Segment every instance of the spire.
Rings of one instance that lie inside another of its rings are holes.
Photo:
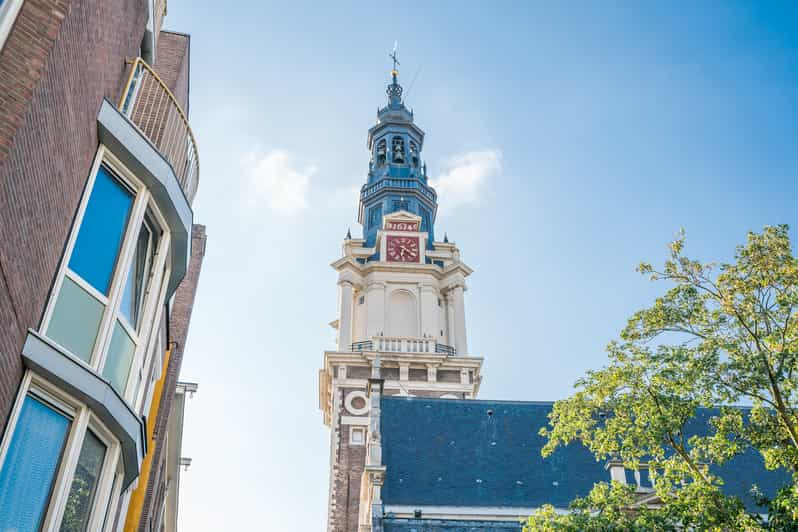
[[[399,59],[396,45],[388,55],[392,63],[391,78],[386,91],[389,102],[378,110],[375,125],[368,129],[367,145],[370,155],[367,180],[361,191],[358,211],[358,222],[363,225],[363,238],[368,248],[375,245],[377,234],[382,226],[383,216],[402,210],[421,216],[421,230],[428,232],[430,246],[434,239],[434,224],[437,207],[437,194],[427,181],[426,168],[422,158],[424,138],[424,131],[415,123],[413,114],[403,103],[403,89],[398,80]]]
[[[445,231],[444,235],[444,239],[443,242],[445,243],[449,243],[448,236],[448,235]]]
[[[347,230],[347,234],[346,235],[345,240],[350,240],[352,239],[351,235],[351,231],[349,227]]]
[[[386,93],[389,97],[389,101],[392,106],[400,105],[402,101],[403,88],[398,82],[398,72],[397,68],[400,64],[398,60],[397,51],[398,43],[395,42],[393,51],[389,55],[393,62],[393,67],[391,72],[392,78],[392,83],[387,88]]]

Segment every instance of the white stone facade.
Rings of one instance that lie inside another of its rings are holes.
[[[452,243],[435,242],[431,249],[427,249],[426,241],[427,233],[418,231],[393,231],[382,229],[378,234],[375,247],[365,248],[361,239],[347,239],[343,245],[343,256],[331,265],[339,272],[339,316],[333,324],[338,333],[338,351],[351,351],[353,344],[372,340],[375,350],[411,352],[434,352],[449,348],[461,356],[468,353],[464,303],[465,279],[473,271],[461,261],[458,248]],[[395,234],[419,239],[421,251],[417,262],[389,262],[386,258],[386,240]],[[420,217],[401,211],[385,216],[384,227],[391,222],[409,220],[420,223]],[[367,260],[379,252],[380,260]],[[435,263],[427,264],[427,258]]]

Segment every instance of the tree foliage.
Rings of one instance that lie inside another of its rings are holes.
[[[751,449],[760,452],[768,469],[784,468],[794,475],[798,472],[798,371],[798,260],[793,256],[787,226],[783,225],[748,234],[746,243],[737,248],[734,262],[727,264],[704,263],[685,257],[683,231],[669,246],[670,254],[661,270],[643,262],[637,269],[653,281],[669,283],[670,288],[650,306],[633,314],[617,340],[607,345],[608,365],[578,380],[574,395],[553,405],[549,426],[540,432],[549,439],[542,452],[547,457],[559,447],[576,441],[588,447],[598,460],[617,460],[630,469],[648,466],[660,504],[654,507],[639,504],[639,497],[626,485],[601,483],[589,495],[573,502],[570,513],[562,515],[545,506],[528,519],[526,530],[673,530],[677,529],[720,530],[798,529],[798,487],[787,486],[772,500],[760,500],[770,506],[770,521],[748,514],[740,500],[722,493],[723,480],[710,468]],[[698,436],[688,428],[699,408],[711,408],[710,429]],[[716,406],[750,404],[750,409]]]

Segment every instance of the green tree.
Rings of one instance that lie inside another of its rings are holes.
[[[792,251],[786,224],[748,234],[746,243],[737,248],[733,264],[702,263],[684,256],[684,232],[669,246],[670,254],[661,270],[643,262],[637,270],[655,280],[672,286],[648,308],[634,313],[618,339],[607,346],[609,364],[577,381],[574,395],[553,405],[549,426],[540,432],[549,439],[542,452],[546,457],[563,445],[580,441],[600,460],[616,459],[632,470],[647,464],[659,504],[653,508],[639,504],[639,495],[621,485],[599,483],[588,496],[574,501],[570,513],[562,516],[546,506],[530,517],[525,530],[672,530],[676,529],[719,530],[798,530],[798,487],[787,486],[771,501],[760,499],[770,506],[771,522],[747,514],[741,500],[722,494],[723,479],[712,473],[710,468],[752,448],[761,453],[768,469],[785,468],[794,475],[798,472],[797,364],[798,350],[798,263]],[[692,436],[687,428],[698,408],[713,408],[708,432]],[[749,409],[716,406],[750,403]]]

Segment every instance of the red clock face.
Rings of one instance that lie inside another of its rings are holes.
[[[393,236],[388,235],[386,244],[387,260],[397,262],[419,262],[419,237]]]

